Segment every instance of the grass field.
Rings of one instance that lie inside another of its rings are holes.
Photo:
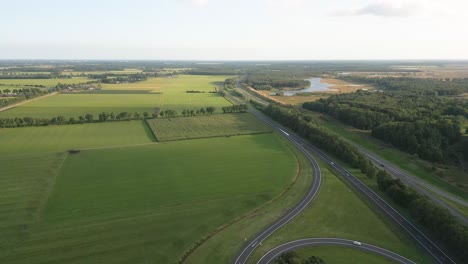
[[[313,256],[317,256],[324,260],[325,263],[339,264],[358,263],[368,263],[392,264],[396,263],[382,256],[378,255],[368,252],[360,250],[350,248],[346,247],[328,246],[322,246],[318,247],[303,248],[296,251],[301,258],[307,258]]]
[[[38,127],[12,128],[0,128],[0,159],[2,155],[10,155],[32,153],[65,152],[70,149],[76,149],[106,147],[124,145],[151,143],[153,139],[150,130],[143,121],[130,121],[126,122],[114,122],[90,124],[56,126]]]
[[[46,173],[44,177],[49,185],[34,192],[14,193],[14,189],[36,188],[38,179],[31,174],[32,169],[19,165],[32,160],[20,156],[0,158],[3,163],[11,165],[11,159],[16,158],[16,171],[11,167],[6,167],[8,174],[2,174],[2,183],[17,181],[17,185],[0,185],[0,192],[3,198],[0,207],[0,219],[15,219],[10,216],[15,203],[20,204],[23,199],[38,204],[36,216],[18,227],[19,231],[9,235],[8,244],[0,249],[0,262],[6,263],[173,263],[193,243],[219,226],[266,202],[286,188],[291,182],[296,172],[296,162],[285,145],[273,134],[268,134],[171,142],[141,146],[81,151],[77,154],[53,154],[49,163],[39,160],[34,162],[35,166],[43,166]],[[3,238],[10,229],[0,229]],[[62,168],[54,177],[54,168]]]
[[[158,141],[178,140],[185,139],[210,137],[225,136],[230,136],[246,134],[250,134],[271,132],[271,129],[252,115],[248,113],[243,113],[239,114],[222,114],[205,116],[191,117],[185,117],[166,119],[150,119],[146,121],[153,131]]]
[[[67,84],[74,84],[85,83],[93,80],[83,77],[75,77],[73,78],[51,79],[0,79],[0,84],[11,85],[42,85],[48,87],[55,87],[58,83]],[[0,89],[2,89],[1,85]]]
[[[324,163],[320,162],[322,169],[323,178],[322,187],[316,200],[312,202],[306,210],[288,224],[262,243],[262,245],[255,252],[251,263],[255,263],[260,257],[270,249],[280,244],[297,239],[311,237],[335,237],[361,241],[382,247],[402,255],[418,263],[431,263],[427,256],[423,255],[410,239],[398,228],[384,220],[381,216],[372,211],[361,199],[333,174],[329,171]],[[342,255],[340,247],[334,254]]]
[[[200,76],[186,76],[175,78],[156,78],[143,82],[135,83],[102,85],[105,87],[102,92],[77,94],[61,94],[28,103],[12,109],[0,113],[0,118],[5,117],[32,117],[49,118],[60,115],[67,117],[76,117],[90,113],[96,116],[102,112],[113,113],[126,112],[153,113],[155,108],[176,110],[180,112],[184,109],[198,109],[202,107],[214,106],[217,110],[216,112],[221,112],[221,107],[231,105],[228,101],[216,94],[207,92],[212,90],[216,83],[224,81],[224,77]],[[187,90],[193,90],[206,91],[206,93],[186,93]],[[152,90],[161,94],[155,93],[151,93]]]

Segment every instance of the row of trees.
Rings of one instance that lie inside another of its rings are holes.
[[[426,228],[438,239],[446,245],[446,248],[453,252],[461,260],[468,259],[468,228],[459,222],[445,209],[439,207],[425,197],[421,195],[411,188],[406,186],[398,179],[393,179],[384,171],[380,171],[377,176],[377,181],[379,189],[386,193],[394,202],[409,210],[413,218],[420,224]]]
[[[60,116],[49,118],[36,118],[30,117],[18,118],[20,117],[12,118],[0,118],[0,127],[5,128],[19,127],[36,126],[61,125],[72,124],[107,122],[120,121],[137,120],[153,118],[175,118],[179,116],[177,111],[169,109],[162,111],[158,108],[151,114],[147,112],[142,113],[138,112],[130,113],[131,112],[110,113],[102,112],[96,116],[90,113],[88,114],[82,115],[77,118],[72,117],[67,119],[66,117]],[[215,107],[210,106],[205,108],[201,108],[196,110],[183,110],[181,114],[185,117],[204,115],[210,115],[217,111]],[[224,113],[247,112],[247,105],[233,105],[222,109]]]
[[[194,110],[184,110],[182,111],[182,115],[185,117],[192,116],[196,116],[209,114],[213,114],[216,110],[216,109],[217,108],[209,106],[211,107],[202,108]]]
[[[263,112],[283,125],[288,127],[301,136],[320,148],[330,153],[351,165],[352,167],[361,169],[362,172],[371,178],[375,176],[377,170],[374,165],[353,146],[325,128],[318,125],[312,119],[295,109],[287,108],[271,104],[269,106],[263,109]]]
[[[224,113],[243,113],[248,111],[248,108],[246,104],[241,104],[239,105],[235,105],[222,107],[223,114]]]

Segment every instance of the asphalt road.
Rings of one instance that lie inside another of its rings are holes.
[[[352,240],[343,239],[335,238],[305,238],[307,239],[302,239],[288,242],[277,247],[271,250],[264,255],[256,264],[267,264],[272,263],[274,259],[282,253],[304,247],[332,245],[337,246],[344,246],[366,251],[374,253],[385,257],[399,263],[408,264],[414,264],[416,263],[402,256],[395,253],[379,247],[361,242],[361,245],[355,245]]]
[[[335,170],[352,186],[384,213],[388,218],[392,220],[404,230],[433,258],[436,263],[456,263],[427,236],[371,189],[334,160],[317,148],[303,139],[255,109],[250,109],[250,112],[269,125],[275,130],[284,136],[290,141],[304,154],[314,167],[314,180],[308,193],[299,203],[284,216],[258,234],[242,247],[241,251],[234,258],[234,264],[241,264],[246,263],[249,257],[258,245],[282,226],[291,220],[306,207],[315,196],[320,186],[321,176],[320,168],[309,152],[313,153],[322,160],[328,164]],[[239,99],[229,96],[232,100],[238,103],[242,103]]]

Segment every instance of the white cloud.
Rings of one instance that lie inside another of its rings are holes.
[[[348,16],[354,16],[369,15],[385,17],[408,17],[417,14],[422,8],[419,1],[397,1],[381,0],[379,1],[375,1],[366,5],[361,6],[338,11],[335,15]]]
[[[449,17],[459,15],[464,16],[465,11],[468,6],[468,1],[462,0],[371,0],[366,3],[368,4],[363,4],[345,9],[341,9],[335,12],[334,15],[341,16],[362,16],[366,15],[382,17],[406,17],[423,15],[434,17]]]
[[[206,6],[204,5],[208,4],[208,0],[191,0],[192,3],[198,6]]]

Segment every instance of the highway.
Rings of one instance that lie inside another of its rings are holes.
[[[460,198],[450,194],[432,185],[417,177],[411,175],[389,162],[358,145],[351,142],[350,143],[356,146],[361,153],[365,155],[379,167],[383,164],[385,170],[391,174],[394,178],[398,178],[407,185],[413,187],[415,190],[424,195],[440,206],[446,209],[454,216],[462,222],[463,224],[468,225],[468,218],[456,208],[444,201],[439,197],[434,194],[434,193],[452,201],[468,207],[468,202]],[[259,96],[250,91],[238,88],[239,91],[249,98],[254,97],[259,102],[265,105],[270,104]],[[237,86],[238,87],[240,86],[239,82]]]
[[[343,239],[335,238],[307,238],[288,242],[277,247],[271,250],[264,255],[256,264],[267,264],[272,263],[274,259],[283,253],[289,251],[304,247],[319,246],[328,246],[332,245],[337,246],[344,246],[366,251],[374,253],[385,257],[399,263],[408,264],[414,264],[416,263],[402,256],[395,253],[379,247],[361,242],[360,241],[361,245],[355,245],[352,240]]]
[[[416,227],[407,219],[372,190],[338,163],[320,150],[311,144],[255,109],[250,108],[250,112],[267,124],[294,144],[307,158],[314,168],[314,179],[310,189],[306,196],[292,209],[277,221],[256,235],[244,245],[240,251],[235,257],[233,263],[236,264],[244,264],[255,249],[264,240],[285,224],[293,219],[299,213],[306,208],[306,207],[315,196],[320,186],[321,176],[320,168],[309,152],[315,155],[328,164],[335,170],[352,186],[379,209],[384,214],[404,230],[433,258],[436,263],[455,263],[452,259],[429,238]],[[244,103],[239,100],[229,95],[232,100],[238,103]]]

